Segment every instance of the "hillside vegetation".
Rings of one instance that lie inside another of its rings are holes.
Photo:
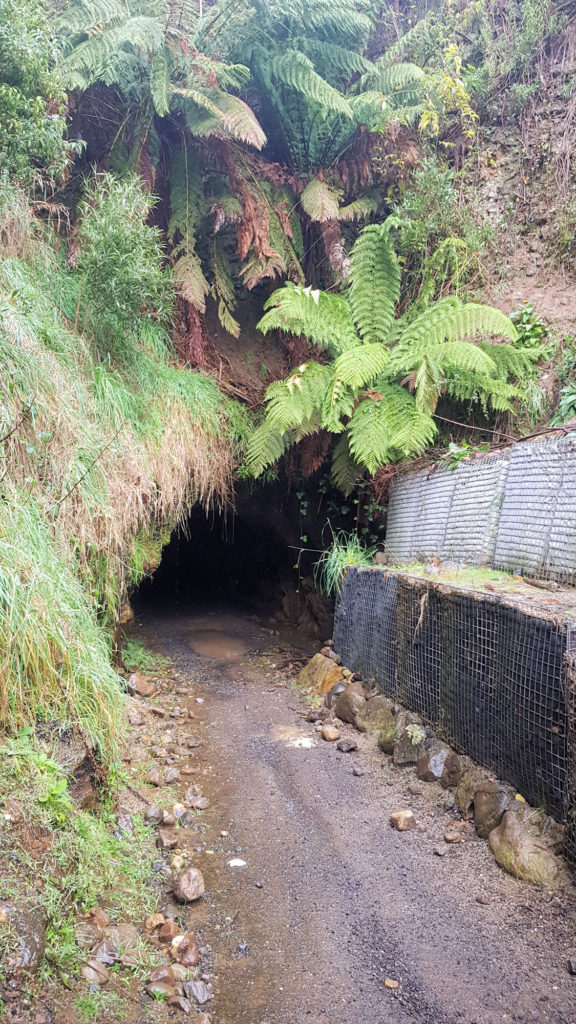
[[[348,494],[360,487],[380,495],[390,465],[451,444],[461,452],[491,436],[529,428],[553,412],[559,385],[564,386],[557,422],[576,410],[573,340],[552,334],[536,312],[512,308],[498,292],[492,269],[531,228],[525,193],[539,174],[568,200],[559,235],[549,234],[537,251],[571,268],[576,224],[572,156],[551,138],[533,146],[539,111],[551,90],[569,119],[574,91],[573,3],[381,2],[374,0],[236,0],[128,3],[106,0],[0,0],[0,567],[1,721],[6,736],[44,720],[78,726],[108,764],[113,764],[122,727],[123,696],[113,656],[125,599],[144,574],[152,571],[172,530],[195,502],[207,509],[231,504],[235,477],[276,473],[285,452],[290,474],[314,478],[327,459],[332,486]],[[475,202],[480,186],[501,168],[501,153],[486,143],[496,127],[510,139],[527,138],[510,201],[497,220]],[[557,364],[547,391],[539,387],[538,372],[551,360]],[[248,364],[263,363],[255,381]]]

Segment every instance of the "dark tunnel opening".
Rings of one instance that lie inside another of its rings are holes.
[[[331,636],[333,605],[319,590],[314,581],[313,565],[319,554],[301,549],[299,518],[291,505],[270,489],[257,495],[239,492],[235,512],[205,514],[199,507],[192,510],[186,522],[174,532],[163,552],[160,564],[151,577],[144,580],[133,597],[136,613],[152,614],[156,611],[195,612],[214,610],[239,612],[290,624],[312,636]]]

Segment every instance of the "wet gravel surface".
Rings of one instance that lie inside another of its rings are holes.
[[[211,948],[215,998],[209,1009],[213,1022],[229,1024],[488,1024],[512,1020],[530,1024],[576,1024],[576,979],[567,972],[567,958],[576,954],[576,898],[570,881],[551,894],[506,876],[496,865],[485,842],[477,839],[472,828],[464,829],[465,841],[449,847],[445,857],[434,854],[454,814],[444,807],[450,795],[433,784],[421,783],[422,795],[409,794],[416,781],[413,769],[394,769],[379,751],[375,740],[343,725],[342,736],[356,739],[359,751],[346,755],[321,739],[305,718],[307,706],[293,682],[294,637],[272,635],[252,619],[219,615],[206,618],[168,615],[142,623],[139,636],[174,660],[180,678],[181,702],[200,699],[195,726],[203,740],[195,753],[210,806],[203,816],[207,828],[197,856],[209,891],[195,923]],[[389,826],[389,814],[410,806],[419,822],[419,829],[399,834]],[[229,867],[232,857],[246,861],[245,866]],[[399,984],[387,989],[385,979]]]

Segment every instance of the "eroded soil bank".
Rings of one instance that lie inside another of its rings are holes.
[[[293,683],[298,659],[312,652],[298,637],[280,635],[253,618],[219,614],[197,616],[172,614],[141,622],[137,637],[172,660],[171,682],[155,696],[138,700],[141,721],[133,727],[126,764],[141,795],[167,808],[180,798],[179,786],[150,787],[145,781],[151,766],[165,772],[167,760],[186,770],[184,785],[197,782],[210,803],[181,834],[179,844],[186,859],[202,870],[208,890],[201,902],[174,909],[168,866],[173,853],[158,854],[159,910],[179,912],[182,926],[197,933],[204,976],[213,989],[213,999],[202,1007],[214,1024],[489,1024],[513,1020],[529,1024],[576,1024],[576,979],[567,972],[567,960],[576,949],[576,898],[571,882],[550,894],[505,875],[470,825],[463,842],[450,847],[445,857],[434,854],[454,813],[445,807],[451,796],[433,784],[417,783],[413,769],[395,769],[377,748],[376,740],[343,725],[342,734],[356,739],[359,750],[341,754],[305,721],[308,705]],[[144,996],[133,985],[124,1018],[132,1024],[196,1019]],[[415,811],[420,829],[400,834],[389,827],[389,813],[409,807]],[[173,744],[181,731],[193,732],[200,744],[177,756]],[[64,1007],[49,1018],[58,1024],[75,1020]],[[385,987],[386,978],[399,983],[395,990]],[[136,794],[131,807],[141,810]],[[233,858],[246,864],[230,867]]]

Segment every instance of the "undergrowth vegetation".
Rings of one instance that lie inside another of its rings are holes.
[[[0,475],[3,500],[0,504],[0,633],[3,653],[0,692],[2,720],[8,732],[39,717],[78,723],[104,753],[113,754],[122,707],[117,678],[109,666],[111,650],[103,625],[113,626],[128,588],[158,561],[160,549],[182,514],[196,501],[205,507],[228,502],[244,423],[242,413],[221,395],[213,378],[175,365],[167,332],[174,286],[163,262],[158,232],[145,223],[152,201],[134,177],[122,182],[105,175],[88,188],[79,229],[81,254],[71,267],[51,226],[43,228],[30,215],[14,223],[26,205],[19,190],[4,188],[0,213],[0,237],[6,242],[0,273],[0,355],[3,367],[0,414]]]

